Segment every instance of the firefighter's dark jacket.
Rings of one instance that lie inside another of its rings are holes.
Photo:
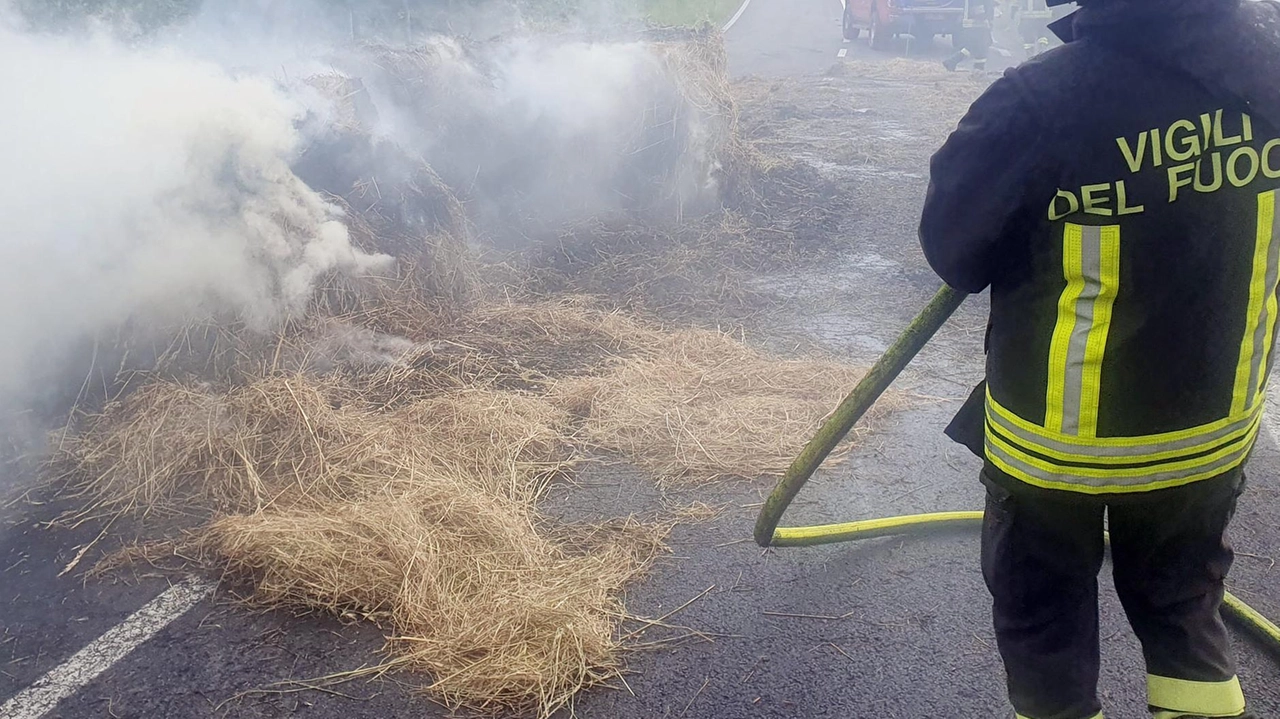
[[[1009,483],[1089,494],[1135,493],[1182,485],[1233,471],[1244,463],[1257,435],[1278,310],[1276,288],[1280,270],[1280,222],[1275,217],[1280,161],[1280,5],[1268,0],[1096,0],[1054,26],[1067,44],[1006,73],[978,99],[934,159],[919,235],[927,260],[946,283],[965,292],[992,291],[986,380],[950,426],[948,433],[986,458],[989,472]]]

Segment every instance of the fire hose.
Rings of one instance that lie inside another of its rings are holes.
[[[755,524],[754,539],[761,547],[794,547],[836,543],[887,536],[918,533],[963,527],[981,526],[983,511],[954,511],[890,517],[823,525],[779,527],[783,514],[811,476],[910,362],[964,301],[966,295],[945,285],[913,320],[824,423],[797,456],[765,502]],[[1223,614],[1280,658],[1280,627],[1229,591],[1224,595]]]

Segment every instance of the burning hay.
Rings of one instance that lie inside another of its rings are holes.
[[[251,583],[258,603],[365,617],[388,629],[392,664],[426,672],[434,679],[429,688],[448,703],[486,709],[505,707],[548,715],[583,687],[609,677],[616,668],[616,627],[622,615],[619,590],[644,569],[659,545],[660,530],[634,522],[590,528],[557,527],[539,515],[533,504],[552,478],[569,467],[567,414],[540,398],[498,391],[476,390],[451,393],[389,411],[335,402],[336,388],[322,380],[283,375],[226,393],[164,383],[145,388],[91,421],[83,434],[66,442],[61,462],[78,476],[81,497],[102,511],[197,513],[214,518],[188,541],[208,565]]]
[[[861,370],[830,360],[781,360],[767,356],[723,334],[700,330],[688,330],[670,335],[646,355],[619,361],[603,376],[565,381],[556,388],[569,404],[586,411],[585,438],[597,446],[618,452],[665,479],[707,479],[780,475],[829,412],[863,375]]]
[[[130,389],[96,416],[78,417],[60,442],[52,466],[88,516],[133,514],[150,530],[185,519],[185,533],[157,543],[249,587],[251,600],[264,606],[319,611],[376,622],[388,634],[389,665],[429,675],[429,689],[449,705],[550,715],[580,690],[617,672],[623,589],[660,551],[663,528],[626,518],[590,526],[552,522],[537,506],[547,487],[605,449],[620,452],[663,479],[777,474],[861,372],[828,360],[775,360],[717,332],[667,330],[612,308],[665,294],[702,300],[708,286],[724,295],[739,291],[731,282],[707,283],[705,268],[757,269],[782,257],[809,232],[829,231],[831,195],[782,164],[770,165],[739,140],[718,37],[703,35],[601,49],[589,43],[488,48],[445,43],[418,52],[365,48],[363,61],[338,64],[368,70],[368,77],[333,74],[310,79],[310,87],[335,105],[326,131],[305,134],[314,142],[293,165],[294,173],[341,211],[354,247],[395,256],[394,271],[319,275],[306,311],[254,334],[235,321],[192,327],[155,355],[167,360],[112,384]],[[559,99],[524,94],[532,83],[589,64],[624,101],[590,108],[590,92]],[[531,244],[552,235],[563,242],[539,246],[508,287],[481,284],[484,245]],[[390,98],[400,126],[373,132]],[[605,258],[588,282],[579,259]],[[611,303],[577,297],[583,288]],[[610,73],[649,84],[615,83]]]

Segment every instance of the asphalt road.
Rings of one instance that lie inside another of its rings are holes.
[[[601,719],[796,717],[997,717],[1004,707],[1001,669],[989,625],[988,600],[977,570],[977,542],[971,533],[766,552],[741,541],[748,536],[757,501],[768,486],[728,485],[693,491],[687,497],[727,508],[715,520],[676,528],[672,553],[627,599],[632,613],[658,617],[697,597],[671,620],[709,636],[630,656],[627,685],[588,691],[576,706],[577,716]],[[276,681],[317,677],[356,668],[373,657],[382,640],[376,629],[278,613],[253,614],[217,596],[206,599],[56,705],[46,716],[79,719],[103,717],[317,717],[321,719],[445,716],[449,713],[394,679],[337,686],[334,692],[261,690]],[[833,520],[981,506],[976,460],[945,440],[939,430],[981,370],[982,301],[973,300],[924,352],[898,388],[916,398],[911,408],[887,418],[847,465],[822,471],[796,504],[793,520]],[[89,580],[78,570],[58,575],[102,528],[44,529],[58,506],[19,503],[0,511],[0,706],[162,593],[172,578],[143,572]],[[795,309],[780,331],[860,360],[872,359],[937,286],[914,245],[915,222],[925,182],[923,175],[862,168],[850,175],[865,204],[850,228],[852,249],[847,259],[813,275],[760,277],[758,285]],[[841,42],[839,0],[755,0],[728,36],[732,72],[738,75],[790,76],[823,73],[845,57],[874,58],[862,43]],[[1231,581],[1240,594],[1270,616],[1280,616],[1280,595],[1270,557],[1280,545],[1280,452],[1268,434],[1252,462],[1253,485],[1237,520],[1237,544],[1242,553]],[[1110,588],[1104,592],[1104,698],[1111,718],[1143,717],[1141,656]],[[551,510],[578,517],[657,507],[663,500],[647,480],[613,467],[584,480],[598,493],[560,492],[549,500]],[[1242,678],[1256,708],[1280,717],[1280,668],[1240,640]]]

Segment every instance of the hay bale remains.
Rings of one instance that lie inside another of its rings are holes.
[[[445,180],[419,155],[394,142],[373,136],[379,113],[362,79],[338,73],[327,73],[307,78],[302,82],[328,102],[329,113],[312,120],[322,124],[311,131],[312,142],[291,167],[308,186],[326,195],[329,202],[341,209],[353,244],[362,250],[390,255],[399,261],[401,275],[410,278],[424,298],[445,306],[461,307],[474,298],[479,288],[479,273],[472,243],[474,231],[465,209]]]
[[[646,354],[618,361],[609,372],[599,377],[566,380],[555,387],[565,406],[586,414],[582,437],[595,446],[620,453],[665,480],[712,480],[729,477],[780,476],[822,421],[864,374],[863,370],[825,358],[785,360],[770,357],[720,332],[688,330],[671,334]]]
[[[487,710],[505,708],[547,716],[582,688],[613,675],[617,668],[617,626],[623,615],[619,595],[623,585],[641,573],[659,548],[662,529],[629,521],[611,526],[557,527],[540,516],[534,504],[552,478],[570,468],[569,415],[543,399],[523,394],[479,389],[449,393],[386,411],[341,401],[340,389],[320,380],[293,375],[273,377],[227,393],[169,383],[152,384],[92,419],[80,435],[65,440],[58,462],[87,506],[102,512],[192,514],[213,519],[185,541],[189,555],[252,585],[254,600],[266,606],[316,609],[374,620],[389,632],[390,664],[430,674],[432,691],[448,704]]]
[[[434,679],[427,688],[449,705],[487,711],[501,709],[547,717],[581,690],[616,675],[619,645],[616,629],[624,614],[619,593],[647,562],[657,541],[652,529],[632,522],[597,539],[597,546],[582,554],[533,529],[521,508],[445,483],[425,483],[421,492],[279,510],[223,518],[210,525],[207,541],[232,573],[256,578],[256,600],[267,605],[323,609],[339,616],[360,616],[390,629],[388,647],[397,666],[426,672]]]
[[[327,320],[291,337],[277,364],[306,366],[289,353],[311,349],[332,363],[321,376],[277,368],[228,389],[197,382],[154,381],[84,421],[61,441],[52,466],[85,508],[80,516],[129,514],[169,529],[177,515],[192,529],[124,555],[138,558],[182,557],[249,587],[248,600],[263,607],[313,610],[374,622],[388,634],[386,667],[422,672],[433,695],[451,706],[548,716],[582,690],[619,671],[621,592],[660,552],[665,528],[625,518],[602,524],[559,524],[540,514],[536,504],[550,483],[592,457],[583,450],[601,448],[622,453],[664,480],[778,474],[861,371],[829,360],[777,360],[720,333],[694,330],[671,332],[575,298],[532,305],[502,303],[480,306],[462,318],[423,320],[413,340],[380,334],[354,321]]]

